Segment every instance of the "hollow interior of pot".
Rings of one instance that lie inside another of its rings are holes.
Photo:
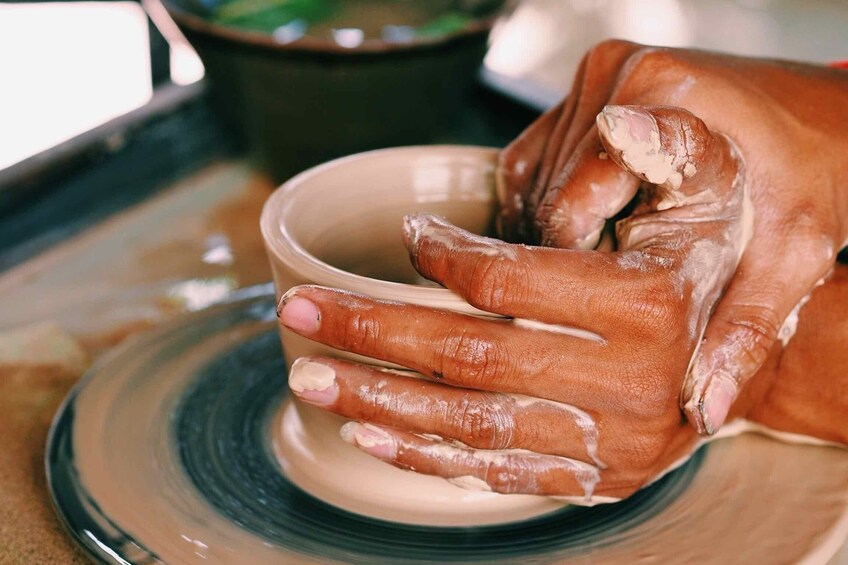
[[[319,170],[305,181],[298,183],[288,196],[282,221],[293,240],[311,256],[342,271],[380,280],[417,285],[435,285],[419,275],[411,265],[402,235],[403,216],[410,213],[427,212],[442,216],[459,227],[477,234],[491,234],[495,205],[493,190],[493,151],[474,148],[427,149],[423,148],[374,153]]]

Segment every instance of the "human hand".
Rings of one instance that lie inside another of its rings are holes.
[[[688,371],[680,400],[690,422],[700,433],[712,434],[722,425],[734,400],[765,360],[777,339],[787,343],[797,322],[798,311],[811,292],[832,270],[837,252],[848,239],[848,127],[848,75],[847,71],[780,61],[759,60],[687,50],[654,48],[621,41],[606,41],[587,53],[576,75],[571,94],[562,104],[545,114],[502,153],[499,169],[500,226],[506,239],[564,248],[591,249],[597,245],[606,221],[620,214],[636,193],[641,180],[656,184],[658,177],[626,175],[614,160],[606,159],[595,117],[608,105],[684,107],[699,117],[714,131],[724,133],[735,142],[744,165],[744,188],[750,196],[753,210],[753,236],[726,291],[716,307]],[[688,221],[708,220],[688,203],[666,199],[664,206],[689,208]],[[627,242],[619,240],[619,248],[627,248]]]
[[[748,420],[762,425],[771,430],[801,435],[848,446],[848,350],[844,347],[848,340],[848,265],[837,264],[832,275],[824,285],[816,288],[799,321],[796,335],[786,347],[776,343],[762,367],[743,391],[732,409],[731,416],[742,415]]]
[[[631,216],[619,225],[620,250],[612,253],[515,245],[470,234],[428,214],[407,217],[404,236],[414,265],[421,274],[446,286],[480,309],[503,317],[484,318],[390,302],[320,287],[295,287],[280,301],[280,322],[295,332],[328,345],[409,368],[431,378],[422,380],[344,361],[320,358],[295,362],[289,386],[300,399],[368,425],[353,424],[345,430],[347,438],[365,451],[404,468],[448,478],[473,477],[495,491],[583,497],[596,496],[618,498],[628,496],[691,452],[699,438],[682,420],[678,399],[686,368],[712,307],[734,271],[745,240],[743,172],[733,146],[724,136],[712,134],[698,118],[678,108],[607,108],[598,126],[610,158],[632,173],[654,181]],[[584,330],[580,338],[568,327]],[[445,441],[420,434],[438,434]]]

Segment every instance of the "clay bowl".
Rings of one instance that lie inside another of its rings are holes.
[[[485,316],[452,292],[421,278],[410,264],[401,234],[403,215],[415,212],[427,212],[439,214],[455,224],[474,233],[485,234],[491,230],[495,211],[494,176],[496,149],[467,146],[420,146],[377,150],[335,160],[297,175],[275,192],[265,204],[260,223],[270,261],[278,299],[293,286],[310,283],[357,292],[380,299],[400,301]],[[322,354],[360,360],[355,356],[310,341],[282,329],[283,348],[289,365],[299,356]]]
[[[453,293],[420,277],[411,266],[401,235],[402,217],[409,212],[433,212],[474,233],[489,233],[495,213],[494,176],[496,149],[461,146],[424,146],[377,150],[333,161],[295,176],[274,193],[265,205],[260,222],[272,268],[277,300],[294,285],[311,283],[353,291],[381,299],[407,302],[481,316],[492,316],[474,308]],[[291,481],[329,504],[383,520],[432,525],[478,525],[522,520],[559,509],[564,503],[541,497],[465,490],[438,478],[399,471],[343,443],[338,432],[345,419],[299,402],[283,404],[274,426],[273,451]],[[281,328],[283,349],[288,367],[300,356],[327,355],[390,367],[382,361],[361,357],[307,340]],[[357,481],[339,481],[334,469],[346,469]]]
[[[231,131],[248,144],[257,165],[279,183],[305,168],[337,157],[374,148],[430,142],[447,131],[467,95],[485,53],[488,34],[503,1],[477,1],[486,9],[462,28],[438,36],[397,42],[371,38],[354,47],[344,47],[336,42],[307,35],[286,43],[269,33],[253,32],[210,22],[208,4],[193,0],[165,0],[164,5],[203,60],[214,104]]]

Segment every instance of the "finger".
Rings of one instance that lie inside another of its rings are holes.
[[[499,203],[499,212],[496,220],[498,232],[503,239],[514,242],[523,241],[520,228],[523,222],[524,202],[524,194],[529,191],[533,184],[546,147],[551,139],[551,134],[563,110],[564,101],[548,111],[532,124],[517,138],[500,152],[496,169],[496,191]]]
[[[586,56],[581,61],[576,72],[572,85],[572,94],[563,101],[563,108],[554,127],[550,133],[548,142],[545,146],[543,155],[538,167],[532,183],[522,194],[523,202],[523,210],[521,230],[525,242],[533,242],[533,220],[537,203],[553,173],[557,158],[570,131],[573,118],[576,111],[582,89],[583,78],[586,70]]]
[[[640,249],[658,257],[677,258],[679,285],[686,289],[694,308],[689,322],[693,341],[699,339],[711,311],[733,274],[751,233],[750,206],[744,182],[744,165],[734,144],[725,136],[711,132],[701,120],[685,110],[674,108],[609,106],[598,116],[598,128],[603,143],[612,157],[629,172],[649,183],[633,213],[616,225],[619,249]]]
[[[773,241],[759,241],[750,248],[758,252],[746,253],[727,291],[721,299],[706,328],[703,339],[688,372],[681,399],[687,418],[699,433],[713,435],[723,424],[740,391],[765,362],[776,340],[781,339],[786,344],[793,334],[800,311],[815,287],[822,282],[832,268],[835,250],[814,239],[796,238],[783,245],[774,245]]]
[[[619,79],[619,72],[631,55],[641,48],[638,44],[619,40],[609,40],[599,44],[587,53],[572,87],[571,94],[574,103],[573,108],[566,108],[569,112],[567,119],[563,119],[554,133],[554,140],[548,145],[539,176],[527,201],[527,213],[531,223],[531,227],[535,227],[537,211],[546,194],[559,177],[582,139],[593,126],[597,114],[609,100]]]
[[[542,245],[561,248],[594,249],[598,244],[607,220],[618,214],[635,195],[639,185],[639,180],[621,168],[617,162],[609,158],[599,138],[597,128],[593,126],[588,131],[559,175],[550,184],[536,212],[536,222]]]
[[[430,214],[414,214],[404,218],[404,237],[413,265],[420,274],[447,287],[481,310],[512,317],[530,318],[547,323],[571,326],[594,332],[605,337],[623,329],[637,331],[642,320],[631,320],[634,309],[634,289],[650,285],[652,277],[666,276],[661,269],[647,261],[637,269],[624,268],[616,254],[512,245],[496,240],[474,235]]]
[[[395,374],[372,367],[323,357],[297,359],[289,372],[289,387],[300,399],[353,420],[364,421],[416,433],[431,434],[456,440],[474,448],[494,450],[523,449],[539,453],[566,456],[605,468],[597,454],[598,434],[594,418],[580,409],[556,402],[522,396],[478,391],[447,386],[436,382]]]
[[[594,411],[598,400],[614,394],[615,380],[611,377],[627,369],[605,343],[577,338],[550,331],[529,331],[512,320],[486,320],[471,316],[407,304],[375,300],[364,296],[328,288],[304,286],[291,289],[283,298],[279,318],[287,328],[301,335],[335,348],[390,362],[458,386],[482,390],[509,392],[544,398],[552,393],[551,386],[557,386],[556,394],[562,401]],[[557,383],[538,378],[539,375],[556,375]],[[541,354],[555,350],[557,355]]]
[[[707,207],[738,197],[738,186],[735,182],[742,170],[738,153],[726,137],[712,132],[699,118],[682,108],[647,106],[611,106],[605,107],[597,117],[597,125],[601,140],[609,155],[625,170],[658,188],[647,195],[646,204],[650,209],[659,211],[701,205]]]
[[[342,438],[371,455],[401,468],[429,475],[441,476],[464,488],[475,490],[487,490],[507,494],[530,494],[577,497],[590,502],[601,480],[600,472],[593,466],[567,458],[533,453],[480,450],[471,449],[465,446],[424,438],[409,433],[373,425],[350,422],[341,429]]]

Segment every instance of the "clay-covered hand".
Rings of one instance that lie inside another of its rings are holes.
[[[775,341],[790,339],[800,307],[813,289],[832,270],[837,252],[848,239],[848,102],[848,71],[810,65],[736,57],[689,50],[652,48],[621,41],[607,41],[592,48],[581,63],[568,98],[537,121],[501,154],[499,192],[502,208],[500,223],[505,239],[565,248],[592,249],[597,245],[606,221],[621,213],[636,192],[639,180],[625,173],[604,154],[595,117],[606,105],[667,106],[683,107],[700,117],[712,130],[729,136],[737,145],[745,170],[744,183],[753,207],[753,236],[729,285],[711,318],[685,381],[681,401],[691,423],[700,433],[713,433],[724,423],[729,407],[766,358]],[[674,208],[691,204],[668,198],[663,205]],[[643,175],[641,179],[657,183],[662,176]]]
[[[631,216],[619,224],[620,251],[611,253],[518,245],[474,235],[431,215],[410,216],[405,221],[405,238],[413,264],[421,274],[453,290],[478,309],[498,316],[472,316],[405,304],[384,302],[332,289],[306,286],[293,288],[280,302],[280,321],[299,334],[340,349],[391,362],[429,377],[424,380],[325,357],[297,362],[290,373],[290,387],[302,399],[368,425],[354,424],[346,429],[347,438],[371,454],[408,469],[448,477],[475,477],[496,491],[584,497],[590,495],[617,498],[627,496],[689,453],[699,438],[680,415],[679,394],[688,363],[711,310],[734,271],[745,240],[743,172],[734,147],[724,136],[713,134],[693,115],[681,109],[606,107],[597,123],[607,154],[619,167],[651,182]]]
[[[505,388],[532,392],[550,382],[561,389],[556,396],[574,404],[517,394],[462,389],[334,359],[317,358],[297,360],[289,375],[293,392],[306,402],[360,421],[343,427],[344,437],[364,451],[399,467],[455,479],[466,488],[486,488],[505,493],[538,493],[574,497],[575,502],[600,502],[628,495],[691,453],[700,442],[694,431],[682,422],[674,405],[674,387],[654,388],[663,379],[649,376],[647,364],[630,365],[620,374],[604,363],[576,374],[567,371],[568,356],[549,368],[542,360],[554,336],[543,333],[525,335],[508,349],[520,350],[518,365],[535,370],[528,373],[503,373],[485,364],[499,348],[492,348],[492,333],[456,333],[466,328],[462,324],[443,345],[425,349],[432,359],[416,365],[433,373],[435,366],[456,383],[472,384],[455,373],[473,367],[475,377]],[[832,278],[813,293],[795,337],[786,349],[776,346],[735,405],[730,417],[742,417],[776,431],[792,433],[848,445],[848,357],[843,346],[848,338],[848,266],[838,265]],[[417,317],[420,310],[304,286],[288,296],[282,312],[284,321],[305,335],[330,336],[325,324],[344,324],[350,337],[321,338],[338,345],[389,334],[383,332],[396,330],[392,358],[402,362],[416,357],[415,342],[402,344],[404,337],[417,336],[419,323],[434,322],[433,311]],[[408,319],[384,325],[387,313],[401,311]],[[360,349],[366,354],[384,354],[377,341]],[[436,328],[454,316],[434,319]],[[656,347],[636,347],[654,355]],[[588,389],[607,396],[592,398]]]

